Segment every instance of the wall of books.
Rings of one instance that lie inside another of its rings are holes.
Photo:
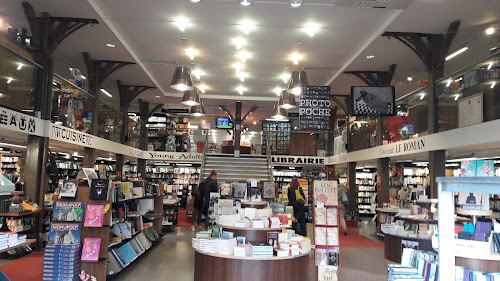
[[[262,154],[265,155],[267,150],[267,146],[269,146],[271,153],[279,155],[285,155],[289,154],[290,142],[290,138],[291,122],[263,122],[262,144]]]

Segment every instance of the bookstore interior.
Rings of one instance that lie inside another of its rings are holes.
[[[276,281],[398,281],[500,281],[500,99],[496,96],[500,83],[500,1],[492,0],[391,0],[189,0],[161,1],[105,0],[69,1],[0,0],[0,281],[89,281],[124,280],[239,281],[271,280]]]

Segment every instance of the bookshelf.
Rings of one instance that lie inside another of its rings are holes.
[[[174,143],[169,143],[169,136],[188,136],[188,131],[189,117],[167,116],[164,114],[155,114],[148,119],[148,123],[146,125],[148,140],[148,144],[152,149],[148,150],[159,150],[171,152],[176,152],[175,138],[173,139]]]
[[[372,198],[377,192],[375,187],[376,169],[372,168],[365,168],[361,169],[356,169],[356,183],[358,190],[358,199],[357,203],[358,207],[358,211],[360,215],[373,215],[376,213],[372,209]]]
[[[262,127],[262,154],[265,155],[267,150],[267,146],[270,146],[270,150],[272,154],[283,155],[289,154],[290,140],[291,122],[263,122]]]

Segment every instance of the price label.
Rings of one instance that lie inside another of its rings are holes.
[[[75,214],[78,214],[76,215],[81,214],[83,213],[83,212],[82,208],[78,208],[74,210]]]

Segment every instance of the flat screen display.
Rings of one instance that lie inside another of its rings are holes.
[[[216,120],[216,128],[223,129],[231,129],[233,128],[233,124],[230,118],[224,117],[217,117]]]
[[[392,116],[396,115],[395,104],[395,88],[392,86],[377,86],[373,87],[365,86],[353,86],[351,89],[351,116]]]

